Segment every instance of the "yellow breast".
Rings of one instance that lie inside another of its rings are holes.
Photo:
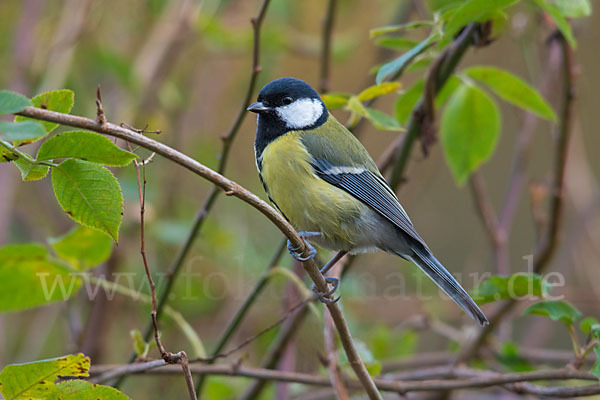
[[[269,196],[281,211],[290,221],[298,231],[320,231],[324,237],[344,242],[352,242],[356,234],[353,221],[360,217],[362,204],[349,194],[324,181],[314,174],[310,161],[310,155],[300,141],[301,132],[292,131],[274,140],[263,150],[261,176],[267,188]]]

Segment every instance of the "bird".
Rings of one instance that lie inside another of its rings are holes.
[[[268,82],[258,93],[257,101],[246,109],[257,114],[257,127],[254,145],[256,164],[261,182],[269,199],[286,220],[291,223],[311,250],[306,258],[288,243],[291,255],[302,262],[315,256],[316,250],[311,244],[339,252],[321,271],[325,275],[329,267],[346,253],[355,254],[381,250],[413,262],[467,314],[482,326],[489,324],[486,316],[453,276],[436,258],[426,243],[418,233],[394,192],[381,174],[372,158],[357,138],[331,114],[315,89],[300,79],[285,77]],[[324,277],[333,286],[333,290],[319,294],[322,302],[338,301],[324,296],[334,292],[340,282],[336,278]]]

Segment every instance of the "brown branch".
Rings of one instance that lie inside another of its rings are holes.
[[[154,328],[154,335],[157,346],[164,361],[170,364],[181,364],[186,382],[190,398],[193,400],[197,400],[192,377],[187,356],[185,352],[181,351],[175,354],[167,351],[164,347],[160,338],[159,328],[157,318],[156,287],[149,268],[145,248],[145,210],[146,188],[145,161],[140,162],[134,160],[138,185],[140,204],[140,252],[151,291],[152,307],[151,317]],[[102,105],[100,92],[100,88],[98,85],[97,96],[97,106],[98,124],[102,125],[106,123],[106,119],[102,110]],[[143,171],[140,175],[140,169]]]
[[[394,380],[389,377],[374,379],[379,390],[399,393],[439,391],[454,389],[479,389],[500,386],[512,391],[525,394],[542,394],[549,397],[567,397],[586,396],[600,393],[600,385],[596,384],[574,387],[557,387],[534,385],[528,382],[543,381],[563,381],[574,380],[597,381],[596,377],[588,372],[566,369],[545,370],[517,373],[502,373],[464,368],[445,367],[445,370],[425,370],[412,372],[412,379]],[[271,381],[291,382],[314,386],[331,387],[330,378],[310,374],[240,366],[239,364],[221,365],[193,365],[189,367],[192,374],[204,374],[265,379]],[[92,366],[90,373],[95,384],[105,382],[123,374],[164,374],[169,375],[181,373],[178,367],[168,365],[162,360],[139,364],[125,365],[102,365]],[[355,380],[348,380],[344,382],[350,389],[362,389],[362,384]],[[437,379],[429,379],[435,375]]]
[[[330,89],[330,72],[331,58],[332,36],[335,16],[337,0],[329,0],[326,15],[323,22],[322,44],[321,49],[320,77],[319,82],[319,91],[322,93],[327,93]]]
[[[549,215],[550,222],[546,231],[535,250],[533,261],[533,272],[540,273],[546,268],[556,249],[558,242],[562,211],[562,203],[569,138],[572,130],[572,121],[574,101],[574,64],[572,51],[565,39],[561,34],[558,39],[562,49],[563,96],[556,148],[553,166],[553,177]],[[464,348],[458,356],[457,361],[463,361],[474,357],[485,342],[488,336],[495,328],[501,320],[513,310],[517,303],[515,300],[506,300],[489,319],[490,324],[481,329],[471,343]]]
[[[302,257],[308,257],[309,253],[305,243],[290,224],[275,210],[258,196],[220,174],[198,162],[190,157],[168,146],[139,134],[108,122],[101,125],[94,120],[78,116],[66,114],[31,107],[27,107],[19,113],[19,115],[69,126],[86,129],[116,137],[150,150],[178,164],[220,187],[223,191],[229,191],[236,197],[258,210],[274,224],[290,241],[292,246],[302,249]],[[377,399],[381,398],[374,383],[354,346],[350,332],[338,304],[326,304],[337,328],[343,346],[350,364],[371,399]],[[320,292],[326,292],[328,288],[327,283],[313,260],[303,262],[303,267],[314,283],[316,288]]]

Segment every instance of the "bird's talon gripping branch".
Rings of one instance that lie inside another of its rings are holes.
[[[299,236],[304,239],[305,244],[309,250],[309,256],[303,257],[300,251],[302,247],[293,247],[289,239],[287,242],[287,246],[288,250],[292,256],[297,260],[301,262],[309,260],[313,258],[317,254],[317,250],[305,239],[309,237],[319,236],[322,233],[318,232],[302,231],[298,232]]]
[[[337,278],[324,276],[325,281],[330,284],[332,284],[333,288],[325,292],[319,292],[313,283],[312,290],[320,301],[325,304],[330,304],[335,303],[340,300],[341,295],[333,299],[327,298],[338,290],[340,280]]]

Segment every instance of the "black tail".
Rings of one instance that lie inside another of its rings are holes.
[[[486,325],[489,323],[486,317],[480,309],[458,282],[428,250],[420,248],[417,246],[413,246],[412,250],[416,254],[410,259],[424,272],[449,296],[472,318],[478,322],[482,326]]]

